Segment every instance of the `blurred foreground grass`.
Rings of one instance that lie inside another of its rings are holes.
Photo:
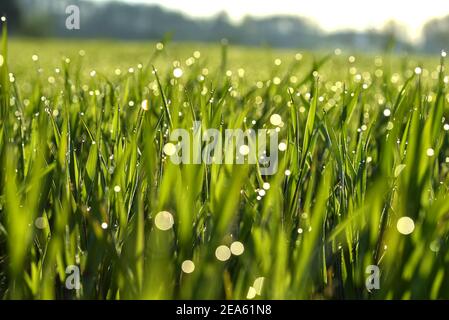
[[[378,299],[449,298],[448,240],[449,100],[443,58],[364,55],[349,52],[315,53],[196,44],[121,43],[108,41],[11,40],[6,53],[7,39],[4,33],[0,73],[0,297],[7,299],[25,298],[42,299],[209,299],[213,298],[318,299],[373,298]],[[274,176],[262,176],[257,165],[173,165],[162,152],[172,128],[191,128],[194,120],[201,120],[203,128],[277,129],[287,149],[280,152],[279,170]],[[380,289],[369,292],[365,287],[367,265],[380,266]],[[80,267],[81,289],[72,291],[66,288],[67,266]],[[280,114],[283,124],[270,123],[271,115]],[[179,78],[174,77],[174,68],[183,70]],[[152,65],[162,81],[159,88]]]

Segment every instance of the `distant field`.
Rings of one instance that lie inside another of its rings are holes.
[[[63,57],[78,59],[80,50],[84,50],[86,54],[83,60],[83,74],[87,76],[92,68],[108,75],[113,75],[115,68],[127,69],[132,66],[136,67],[140,63],[146,64],[156,50],[156,42],[126,42],[102,40],[68,40],[22,39],[10,40],[11,59],[10,64],[15,73],[25,73],[35,66],[31,58],[36,53],[39,57],[40,64],[49,74],[53,71],[51,67],[60,66]],[[243,47],[230,45],[227,54],[227,67],[234,72],[239,68],[249,69],[245,76],[251,80],[264,80],[276,73],[286,72],[294,61],[296,53],[301,53],[302,57],[301,62],[302,68],[292,75],[300,76],[311,68],[313,59],[321,57],[334,52],[310,52],[306,50],[290,50],[270,48]],[[439,61],[438,56],[406,56],[398,57],[394,55],[385,57],[383,53],[373,54],[366,54],[358,52],[342,51],[341,56],[334,56],[327,64],[322,67],[324,79],[341,80],[350,79],[348,57],[354,55],[357,59],[355,66],[360,71],[373,71],[375,57],[380,56],[384,60],[382,66],[391,68],[391,72],[397,72],[401,73],[407,68],[411,69],[418,64],[424,65],[430,70],[438,65]],[[201,52],[203,58],[198,62],[206,67],[214,69],[220,66],[221,60],[221,46],[217,44],[189,43],[169,43],[154,62],[157,67],[165,71],[176,60],[183,63],[197,51]],[[282,60],[281,66],[275,68],[274,61],[278,58]]]
[[[311,52],[237,47],[221,44],[168,44],[124,42],[10,39],[8,57],[4,38],[0,68],[0,298],[67,299],[371,299],[449,298],[449,113],[444,54],[431,57],[398,56],[378,53],[369,55],[337,50],[333,52]],[[223,134],[226,128],[267,129],[278,135],[278,169],[274,175],[261,175],[263,164],[174,164],[169,160],[176,142],[170,140],[170,133],[177,128],[192,132],[195,121],[201,121],[202,130],[213,128]]]

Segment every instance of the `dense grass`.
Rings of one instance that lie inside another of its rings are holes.
[[[155,44],[137,43],[40,41],[23,39],[11,41],[8,55],[5,34],[2,47],[3,64],[0,70],[0,298],[51,299],[209,298],[245,299],[255,286],[259,298],[275,299],[412,298],[449,298],[448,202],[449,135],[443,126],[449,119],[443,58],[397,57],[353,54],[301,53],[265,49],[233,48],[226,45],[168,44],[160,51]],[[162,152],[171,128],[191,128],[195,119],[201,120],[203,128],[274,128],[269,119],[273,113],[281,115],[284,123],[279,136],[289,147],[281,153],[278,174],[263,177],[256,165],[173,165]],[[217,246],[229,246],[237,240],[244,245],[244,253],[222,263],[215,255]],[[65,287],[66,267],[73,264],[81,267],[81,290],[69,290]],[[380,265],[380,289],[368,292],[365,287],[367,265]],[[164,232],[155,227],[155,217],[159,211],[168,211],[174,216],[174,227]],[[414,221],[415,228],[410,235],[400,234],[396,222],[405,215]],[[182,273],[181,264],[188,259],[195,263],[194,273]],[[256,198],[265,181],[271,184],[264,197]],[[173,67],[182,68],[183,77],[174,80]],[[140,108],[143,100],[149,101],[149,111]],[[161,82],[159,87],[153,65]]]

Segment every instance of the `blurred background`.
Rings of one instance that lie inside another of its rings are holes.
[[[354,0],[328,1],[323,0],[305,1],[280,0],[276,1],[238,1],[232,0],[220,2],[195,0],[191,1],[167,0],[129,0],[117,1],[95,0],[0,0],[0,12],[7,16],[12,34],[20,37],[95,38],[135,40],[161,40],[215,42],[225,38],[234,44],[288,48],[325,49],[340,47],[368,51],[382,51],[391,50],[405,52],[435,53],[449,47],[449,0],[428,0],[424,3],[405,1],[358,1]],[[81,13],[81,30],[66,30],[65,25],[66,15],[65,8],[73,4],[78,5]]]

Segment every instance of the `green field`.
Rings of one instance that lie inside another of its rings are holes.
[[[137,43],[133,42],[9,39],[3,36],[0,71],[0,299],[308,299],[449,299],[449,98],[443,58],[348,52],[310,52],[238,47],[222,44]],[[196,119],[202,122],[202,128],[279,129],[279,140],[288,147],[279,153],[279,170],[273,176],[261,176],[259,165],[190,164],[174,165],[163,152],[172,128],[190,129]],[[379,289],[366,290],[369,265],[378,265],[380,272]],[[67,288],[67,282],[73,266],[80,269],[80,289]],[[282,117],[279,126],[270,121],[273,113]],[[174,69],[183,72],[174,77]]]

